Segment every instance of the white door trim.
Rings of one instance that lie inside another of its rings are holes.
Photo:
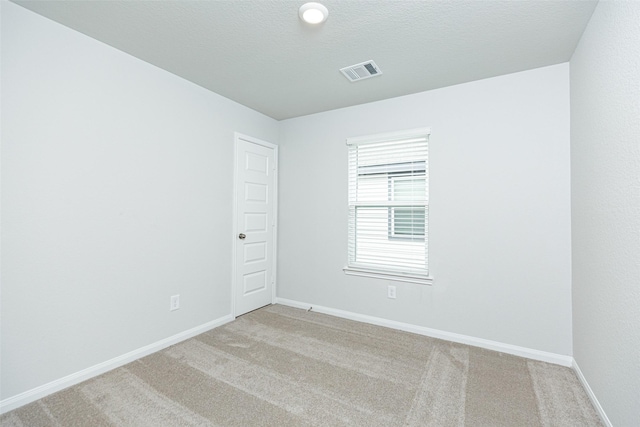
[[[277,271],[277,238],[278,216],[278,146],[269,142],[245,135],[238,132],[234,132],[234,168],[233,191],[233,204],[232,249],[232,270],[231,303],[231,314],[235,319],[236,313],[237,260],[236,252],[237,248],[238,240],[237,236],[239,232],[237,218],[238,195],[237,168],[239,151],[238,146],[239,140],[245,141],[272,149],[274,150],[274,168],[275,172],[274,179],[274,208],[273,216],[274,220],[273,229],[273,272],[272,295],[271,304],[275,303],[276,299]]]

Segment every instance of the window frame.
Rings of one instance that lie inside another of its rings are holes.
[[[391,183],[394,176],[411,179],[411,175],[403,175],[408,169],[403,170],[392,167],[393,163],[364,166],[356,162],[355,168],[352,164],[349,168],[349,223],[348,240],[349,246],[347,264],[343,269],[346,274],[350,275],[430,285],[434,281],[429,272],[428,261],[428,234],[429,187],[428,154],[425,154],[425,159],[421,161],[424,165],[426,199],[424,203],[425,214],[424,233],[419,240],[411,236],[394,236],[391,210],[395,207],[389,207],[388,224],[388,240],[411,241],[424,241],[425,248],[424,269],[404,269],[390,266],[368,264],[355,262],[356,253],[357,227],[356,217],[358,207],[363,208],[367,204],[359,203],[353,199],[352,193],[358,181],[359,173],[359,168],[388,168],[388,200],[392,201],[392,188]],[[347,138],[347,146],[358,146],[368,144],[401,142],[416,138],[426,139],[426,148],[428,152],[429,137],[431,133],[430,128],[417,128],[396,132],[392,132],[351,138]],[[351,163],[352,151],[358,147],[349,147],[349,158]],[[408,208],[420,209],[420,206]],[[415,167],[409,170],[416,171]]]

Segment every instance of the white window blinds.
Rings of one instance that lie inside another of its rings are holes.
[[[423,277],[428,276],[428,140],[430,132],[427,127],[407,131],[348,139],[349,163],[349,188],[348,267]]]

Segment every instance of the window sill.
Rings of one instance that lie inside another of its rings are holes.
[[[383,279],[395,281],[414,283],[425,285],[433,285],[433,277],[423,275],[406,273],[389,271],[383,271],[359,267],[344,267],[343,270],[345,274],[349,275],[373,278]]]

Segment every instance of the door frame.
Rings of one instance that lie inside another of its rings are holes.
[[[236,254],[237,254],[238,235],[239,234],[237,217],[238,213],[238,161],[239,151],[238,146],[240,140],[265,147],[273,150],[274,154],[274,190],[273,195],[274,199],[273,210],[273,261],[273,274],[272,293],[271,304],[275,303],[276,297],[277,271],[277,241],[278,219],[278,177],[279,173],[278,158],[278,146],[269,142],[252,137],[238,132],[234,132],[234,156],[233,203],[232,249],[231,314],[235,320],[236,316],[237,272],[238,262]]]

